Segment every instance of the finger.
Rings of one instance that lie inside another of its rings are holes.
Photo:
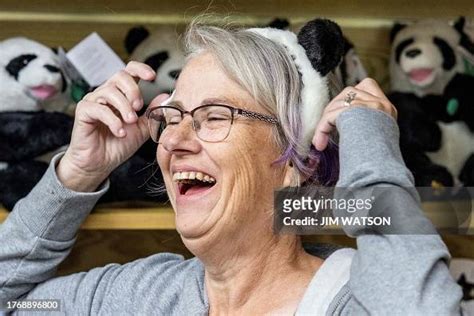
[[[374,79],[370,78],[365,78],[358,84],[354,87],[360,90],[363,90],[371,94],[376,97],[387,99],[386,95],[384,93],[378,84]]]
[[[135,81],[136,82],[138,82],[140,78],[141,79],[143,80],[150,81],[155,79],[156,75],[155,71],[149,66],[143,63],[138,62],[134,61],[130,61],[127,65],[125,69],[125,71],[131,75]]]
[[[166,100],[170,97],[170,95],[166,93],[162,93],[157,96],[151,101],[149,106],[150,108],[153,107],[159,106]]]
[[[103,87],[101,90],[99,90],[96,96],[96,101],[99,103],[104,104],[103,99],[107,105],[114,109],[117,109],[125,122],[130,123],[135,123],[138,118],[136,113],[132,107],[129,101],[116,87],[111,85]]]
[[[317,150],[322,151],[326,148],[328,143],[331,132],[335,130],[336,126],[335,125],[335,121],[338,116],[341,112],[345,110],[345,108],[339,108],[341,109],[336,109],[325,114],[321,119],[316,127],[315,134],[312,140],[312,144],[314,145]]]
[[[371,97],[374,100],[366,100],[356,99],[352,102],[350,106],[344,105],[344,100],[338,100],[339,106],[325,112],[323,116],[317,126],[312,142],[316,149],[322,152],[327,146],[331,132],[336,129],[336,120],[339,115],[344,111],[350,108],[357,106],[370,108],[382,111],[387,113],[386,105],[377,98]]]
[[[355,100],[354,98],[351,102],[352,105],[357,100],[364,100],[375,101],[379,100],[379,98],[365,91],[352,87],[346,87],[343,91],[332,100],[324,110],[324,112],[328,112],[338,108],[344,107],[348,107],[345,103],[347,97],[349,93],[355,93]]]
[[[395,108],[391,103],[387,104],[383,102],[378,101],[354,100],[350,107],[357,107],[357,106],[370,108],[384,112],[388,114],[396,119],[397,117],[397,112]]]
[[[115,85],[125,96],[129,101],[132,105],[135,111],[139,111],[143,105],[143,98],[137,83],[135,81],[130,75],[129,73],[123,70],[116,74],[109,80],[109,84]]]
[[[139,118],[137,123],[139,128],[143,143],[150,137],[150,134],[148,126],[148,122],[146,116],[142,115],[144,116],[139,117]]]
[[[124,128],[122,122],[113,112],[109,107],[99,105],[96,103],[86,101],[82,101],[80,110],[78,106],[78,120],[90,124],[100,122],[107,126],[112,133],[117,137],[122,137],[126,136],[126,132]]]

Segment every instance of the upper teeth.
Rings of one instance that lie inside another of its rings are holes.
[[[177,172],[173,174],[173,181],[188,180],[192,180],[196,179],[205,182],[214,183],[217,181],[213,177],[208,175],[201,172],[195,172],[192,171],[188,172]]]

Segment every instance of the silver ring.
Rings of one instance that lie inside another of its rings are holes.
[[[350,93],[349,91],[344,99],[344,106],[348,107],[350,106],[352,101],[356,98],[356,93],[352,91],[350,91]]]

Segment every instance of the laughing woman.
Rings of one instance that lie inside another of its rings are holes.
[[[188,59],[171,96],[159,95],[141,118],[135,114],[144,105],[136,81],[153,79],[156,74],[146,65],[133,62],[78,104],[71,144],[64,154],[55,157],[42,180],[26,198],[20,201],[0,229],[0,303],[5,308],[15,299],[60,299],[62,311],[68,314],[139,315],[271,314],[332,315],[451,315],[460,313],[461,290],[449,275],[446,263],[450,255],[438,235],[413,236],[365,234],[358,230],[349,232],[357,239],[357,250],[331,247],[303,248],[299,236],[275,233],[272,228],[273,192],[280,187],[314,185],[370,188],[382,184],[405,191],[404,199],[393,201],[394,213],[419,217],[420,207],[416,194],[404,187],[413,187],[413,180],[400,155],[395,110],[374,81],[367,79],[356,86],[347,88],[329,102],[326,76],[340,61],[340,28],[326,20],[316,20],[307,24],[297,37],[288,31],[268,29],[226,29],[192,24],[186,35]],[[196,257],[187,261],[175,254],[158,254],[123,265],[114,264],[63,277],[55,277],[56,266],[68,255],[80,226],[98,199],[107,190],[109,173],[134,153],[150,135],[158,143],[157,158],[176,217],[176,227],[185,245]],[[337,129],[339,136],[339,159],[329,135]]]

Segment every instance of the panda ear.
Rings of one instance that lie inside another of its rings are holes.
[[[56,47],[51,47],[51,49],[53,52],[53,53],[57,55],[58,53],[58,48]]]
[[[128,54],[131,54],[138,45],[142,42],[149,36],[149,32],[146,28],[142,26],[137,26],[139,27],[134,27],[128,31],[128,32],[125,39],[125,47]]]
[[[346,55],[348,51],[354,48],[354,44],[347,38],[344,36],[343,35],[344,45],[344,56]]]
[[[340,62],[344,53],[344,41],[341,29],[337,24],[329,20],[323,19],[315,19],[305,24],[298,34],[298,42],[304,48],[309,59],[313,67],[323,76],[324,76],[336,67]]]
[[[267,26],[268,27],[284,30],[286,30],[289,28],[290,24],[288,20],[289,19],[281,18],[276,18],[270,22]]]
[[[400,31],[406,27],[407,27],[407,24],[402,24],[397,22],[397,23],[394,24],[390,32],[390,43],[394,43],[393,42],[396,36]]]
[[[465,19],[465,17],[461,16],[455,21],[455,22],[453,26],[460,34],[464,33]]]
[[[474,43],[467,34],[464,29],[466,20],[465,21],[465,17],[461,16],[455,22],[453,26],[460,35],[459,45],[465,49],[472,54],[474,54]]]

